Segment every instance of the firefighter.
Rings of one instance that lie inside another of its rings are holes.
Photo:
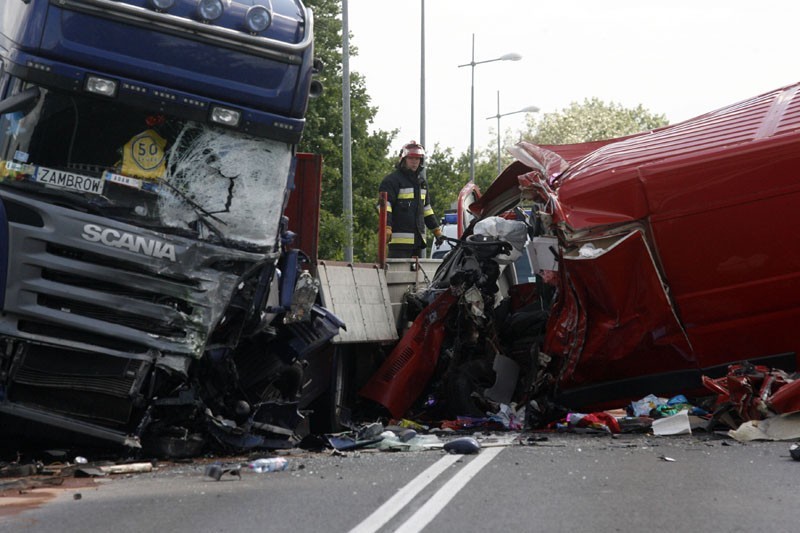
[[[388,258],[397,258],[424,257],[423,249],[426,248],[426,227],[432,231],[438,245],[444,238],[431,205],[431,199],[425,176],[424,163],[425,151],[423,146],[413,141],[402,147],[395,170],[383,178],[378,191],[388,193],[386,239],[388,246]]]

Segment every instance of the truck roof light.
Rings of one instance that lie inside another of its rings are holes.
[[[168,10],[174,6],[176,0],[149,0],[150,5],[157,10],[164,11]]]
[[[247,11],[245,15],[245,26],[250,32],[257,33],[266,30],[270,25],[272,21],[272,12],[263,5],[252,5]]]
[[[108,97],[116,97],[118,85],[117,81],[90,75],[87,78],[85,85],[85,90],[88,92]]]
[[[241,118],[241,111],[220,107],[213,107],[211,111],[211,121],[225,126],[234,127],[238,126]]]
[[[222,0],[198,0],[197,5],[197,13],[200,18],[205,21],[213,21],[217,19],[222,15],[224,8]]]

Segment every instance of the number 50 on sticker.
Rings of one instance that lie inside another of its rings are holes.
[[[155,130],[149,129],[130,139],[124,148],[122,174],[154,179],[160,177],[165,169],[165,150],[166,142]]]

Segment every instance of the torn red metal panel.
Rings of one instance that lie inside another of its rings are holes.
[[[483,195],[469,206],[469,210],[477,216],[482,217],[496,215],[514,207],[519,202],[520,196],[520,191],[518,185],[518,176],[531,172],[531,168],[516,160],[504,170],[487,189]]]
[[[778,414],[783,414],[800,411],[800,380],[794,380],[785,372],[779,369],[772,369],[762,365],[734,364],[729,366],[726,377],[714,379],[703,376],[703,383],[706,388],[718,395],[716,402],[717,406],[725,410],[730,404],[742,421],[763,419]]]
[[[542,148],[554,152],[571,164],[572,164],[589,154],[606,145],[614,142],[618,142],[629,137],[623,137],[589,142],[561,145],[536,145]],[[637,136],[642,134],[637,134]]]
[[[785,385],[776,391],[770,398],[769,403],[773,411],[779,414],[800,411],[800,380],[796,380]]]
[[[460,190],[457,200],[456,212],[457,214],[457,228],[456,237],[460,239],[464,232],[475,218],[475,216],[469,209],[470,205],[480,198],[480,190],[474,182],[469,182]]]
[[[387,408],[395,418],[401,418],[423,391],[434,372],[444,334],[444,319],[449,308],[458,298],[449,291],[444,291],[416,317],[412,325],[381,366],[358,393],[362,396],[370,399]]]
[[[667,296],[641,231],[633,231],[611,244],[597,257],[587,258],[576,255],[565,255],[560,265],[560,274],[567,290],[563,296],[566,314],[554,313],[544,347],[546,353],[561,353],[567,356],[560,384],[565,388],[583,385],[599,381],[610,381],[643,375],[694,367],[696,363],[690,346]],[[574,324],[571,332],[565,331],[564,324]],[[583,333],[579,339],[576,332]]]

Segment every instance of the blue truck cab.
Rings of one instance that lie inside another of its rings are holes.
[[[292,185],[297,151],[314,82],[313,13],[298,0],[4,0],[0,5],[0,385],[1,431],[21,435],[63,433],[69,441],[81,437],[133,447],[148,445],[168,455],[189,454],[210,442],[237,447],[247,434],[249,445],[287,439],[294,428],[303,361],[340,329],[336,319],[314,305],[314,282],[304,277],[285,246],[290,237],[283,212]],[[295,289],[302,287],[299,305]]]

